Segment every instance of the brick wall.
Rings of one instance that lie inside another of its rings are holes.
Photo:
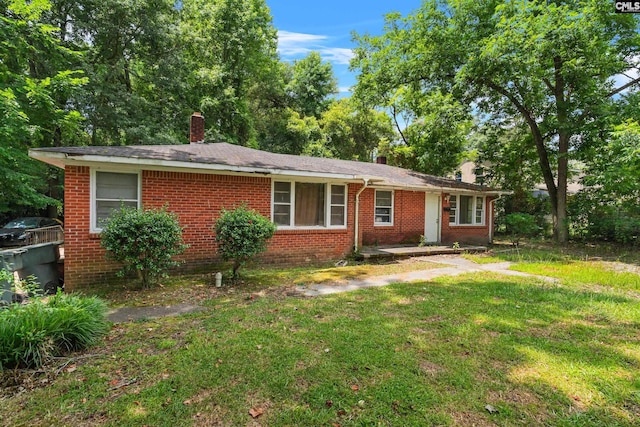
[[[216,245],[212,227],[222,209],[232,209],[244,203],[269,218],[271,214],[271,179],[264,177],[251,177],[156,171],[146,171],[142,171],[142,202],[144,207],[159,207],[166,206],[169,211],[176,213],[183,228],[183,238],[190,247],[180,257],[189,266],[209,263],[217,260]],[[90,171],[88,167],[68,166],[65,172],[65,287],[69,290],[88,285],[112,280],[118,265],[105,259],[105,252],[100,246],[99,234],[90,233]],[[353,250],[354,198],[359,185],[350,185],[348,191],[347,229],[333,230],[279,230],[269,242],[268,251],[262,255],[262,260],[269,263],[310,262],[343,258]]]
[[[457,242],[465,244],[476,244],[483,245],[489,243],[489,229],[494,226],[490,222],[490,210],[493,206],[491,197],[486,197],[485,201],[486,205],[484,226],[451,226],[449,223],[449,211],[444,209],[449,206],[445,199],[444,193],[442,199],[442,217],[443,219],[442,224],[441,239],[442,243],[449,243]]]
[[[142,202],[144,207],[165,207],[177,215],[182,226],[184,241],[191,246],[181,257],[189,265],[206,264],[217,260],[216,246],[212,227],[222,209],[232,209],[244,203],[269,218],[271,214],[271,179],[266,177],[252,177],[175,172],[142,171]],[[100,246],[100,235],[90,233],[90,171],[88,167],[68,166],[65,171],[65,285],[68,290],[112,280],[119,266],[105,259],[105,252]],[[264,263],[301,263],[340,259],[352,252],[354,244],[355,194],[363,185],[350,183],[348,190],[347,229],[279,230],[270,241],[267,252],[260,257]],[[374,226],[374,189],[368,188],[360,194],[360,242],[364,245],[380,244],[417,243],[424,232],[424,192],[399,190],[394,191],[394,223],[390,226]],[[442,241],[448,243],[456,241],[463,243],[487,243],[490,227],[450,227],[447,220],[449,213],[443,210]],[[485,223],[489,224],[489,213],[487,208]]]
[[[65,237],[65,258],[64,262],[65,278],[65,286],[66,290],[72,290],[79,285],[105,280],[109,277],[113,277],[113,272],[117,270],[118,266],[106,260],[104,256],[104,251],[100,246],[99,235],[90,233],[90,172],[88,167],[67,166],[65,170],[65,225],[64,229]]]
[[[394,215],[393,225],[374,225],[375,189],[371,188],[364,190],[360,197],[360,223],[361,241],[363,245],[388,245],[402,243],[417,243],[424,232],[425,220],[424,216],[425,198],[424,192],[398,190],[394,190],[394,205],[393,209]]]

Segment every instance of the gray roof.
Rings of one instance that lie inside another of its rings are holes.
[[[497,190],[478,185],[460,182],[450,179],[425,174],[384,164],[272,153],[226,143],[199,143],[197,144],[168,145],[112,146],[92,146],[41,148],[31,150],[32,156],[46,162],[64,167],[65,161],[48,161],[48,153],[62,154],[67,159],[74,159],[82,161],[98,161],[93,156],[110,157],[113,162],[121,158],[123,163],[136,163],[136,159],[142,160],[161,161],[166,164],[180,163],[183,168],[185,163],[206,165],[229,166],[229,170],[236,168],[245,168],[256,169],[256,172],[273,171],[282,174],[289,172],[346,175],[356,178],[370,178],[378,185],[414,187],[433,187],[488,192],[495,192]]]

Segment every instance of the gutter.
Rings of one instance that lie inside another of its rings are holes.
[[[359,238],[358,240],[359,232],[359,199],[360,195],[368,186],[369,182],[369,178],[363,178],[363,185],[360,190],[356,193],[355,200],[355,210],[354,233],[354,252],[357,252],[359,249]]]

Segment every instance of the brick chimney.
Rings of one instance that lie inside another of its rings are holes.
[[[200,112],[194,112],[191,117],[190,122],[190,143],[204,143],[204,118]]]
[[[387,164],[387,160],[386,156],[378,156],[376,159],[376,163],[379,164]]]

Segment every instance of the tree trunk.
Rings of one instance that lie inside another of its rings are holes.
[[[557,242],[562,245],[566,245],[569,239],[567,207],[567,193],[568,171],[568,144],[569,136],[565,133],[561,133],[559,137],[559,148],[558,169],[557,178],[558,176],[557,194],[556,224],[554,224],[554,234]]]
[[[555,84],[553,90],[556,103],[556,110],[558,126],[558,157],[557,188],[556,213],[556,224],[554,224],[554,232],[557,242],[562,245],[567,245],[569,237],[567,215],[567,192],[568,170],[568,151],[571,134],[568,130],[568,97],[565,96],[565,81],[562,74],[563,62],[562,58],[554,56]]]

